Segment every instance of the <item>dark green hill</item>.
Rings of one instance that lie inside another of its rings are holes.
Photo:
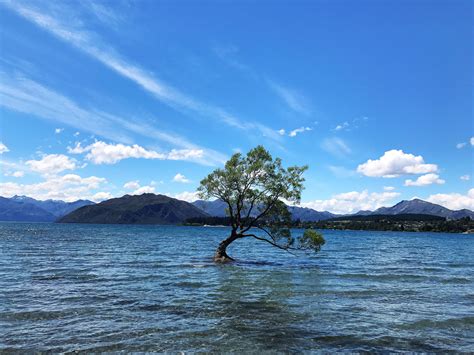
[[[58,220],[59,223],[87,223],[110,224],[177,224],[181,223],[187,219],[195,217],[206,217],[208,215],[190,203],[165,196],[148,193],[146,194],[132,196],[126,195],[120,198],[111,199],[95,205],[85,206],[78,209]]]

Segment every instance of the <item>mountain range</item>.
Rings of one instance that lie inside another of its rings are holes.
[[[418,199],[411,200],[404,200],[391,207],[382,207],[372,212],[362,214],[369,215],[387,215],[410,214],[422,214],[443,217],[450,219],[459,219],[465,217],[469,217],[474,220],[474,212],[467,209],[457,210],[454,211],[439,205]]]
[[[208,217],[209,215],[193,205],[187,202],[176,199],[163,195],[157,195],[150,193],[146,193],[141,195],[126,195],[119,198],[114,198],[97,204],[82,207],[59,219],[58,223],[89,223],[112,224],[178,224],[184,222],[186,219],[196,217]]]
[[[79,200],[72,202],[66,202],[59,200],[49,200],[41,201],[25,196],[15,196],[8,198],[0,197],[0,221],[13,221],[46,222],[52,222],[65,215],[83,206],[94,204],[94,202],[87,200]]]
[[[222,200],[206,201],[200,200],[190,203],[161,195],[147,194],[133,196],[127,195],[120,198],[115,198],[96,204],[87,200],[80,200],[73,202],[67,202],[55,200],[40,201],[26,196],[15,196],[11,198],[0,197],[0,221],[17,221],[48,222],[57,221],[67,223],[75,222],[80,223],[115,223],[122,224],[126,223],[139,224],[178,224],[184,222],[187,218],[212,216],[221,217],[226,217],[226,205]],[[415,214],[432,215],[452,219],[467,217],[474,219],[474,212],[466,209],[454,211],[439,205],[418,199],[404,200],[391,207],[384,207],[371,211],[360,211],[354,216]],[[320,212],[312,209],[296,206],[288,206],[294,220],[305,222],[325,220],[343,216],[324,211]]]
[[[316,221],[328,219],[338,216],[327,211],[321,212],[317,211],[313,209],[295,206],[288,206],[289,211],[292,215],[293,220],[299,220],[303,222],[312,221]],[[227,204],[221,200],[208,201],[202,200],[198,200],[191,203],[211,216],[216,217],[226,217],[226,212]],[[253,216],[257,213],[255,212],[251,214]]]

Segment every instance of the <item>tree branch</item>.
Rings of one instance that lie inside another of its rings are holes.
[[[273,246],[285,251],[293,255],[296,255],[289,250],[298,250],[289,246],[285,247],[284,247],[276,243],[265,238],[259,237],[254,234],[242,234],[243,237],[252,237],[258,240],[264,241],[272,245]]]

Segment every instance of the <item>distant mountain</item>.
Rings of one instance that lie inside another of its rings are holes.
[[[165,196],[148,193],[145,194],[132,196],[128,195],[118,198],[111,199],[98,204],[82,207],[65,216],[57,221],[60,223],[88,223],[111,224],[176,224],[184,222],[186,219],[196,217],[207,217],[209,215],[190,203]]]
[[[437,216],[444,217],[450,219],[457,219],[465,217],[469,217],[474,220],[474,212],[466,209],[455,211],[449,209],[439,205],[428,202],[418,199],[411,200],[404,200],[391,207],[383,207],[376,210],[370,214],[377,215],[386,215],[409,214],[421,214]]]
[[[293,220],[299,220],[303,222],[312,221],[319,221],[335,217],[338,216],[327,211],[321,212],[308,208],[305,208],[296,206],[288,206],[288,209],[292,215]],[[192,204],[197,207],[211,216],[216,217],[227,217],[226,212],[227,204],[221,200],[208,201],[202,200],[198,200],[192,203]],[[251,214],[255,217],[256,211]]]
[[[320,212],[313,209],[295,206],[288,206],[288,209],[292,215],[292,220],[299,220],[302,222],[309,222],[316,221],[325,220],[339,216],[337,215],[326,211]]]
[[[209,215],[209,216],[218,217],[226,217],[226,211],[227,205],[224,201],[220,200],[207,201],[205,200],[198,200],[191,203],[193,204],[193,205]]]
[[[51,213],[26,201],[18,201],[12,200],[8,198],[0,197],[0,221],[7,221],[30,222],[50,222],[54,221],[57,217]]]
[[[79,200],[71,203],[57,200],[50,200],[42,201],[24,196],[15,196],[11,198],[0,197],[0,221],[12,221],[35,222],[51,222],[80,207],[94,203],[92,201],[84,200]]]
[[[87,200],[79,200],[72,202],[66,202],[59,200],[38,200],[25,196],[17,196],[17,195],[11,198],[12,201],[27,202],[39,207],[52,214],[58,218],[63,216],[81,207],[89,205],[96,204],[94,202]]]

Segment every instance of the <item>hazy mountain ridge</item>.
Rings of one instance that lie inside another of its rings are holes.
[[[376,215],[385,215],[408,214],[421,214],[438,216],[443,217],[450,219],[459,219],[465,217],[469,217],[474,220],[474,212],[466,209],[458,210],[454,211],[442,206],[418,199],[414,199],[412,200],[404,200],[398,203],[391,207],[382,207],[369,214]]]
[[[303,207],[295,206],[288,206],[288,209],[292,215],[292,220],[299,220],[303,222],[310,221],[317,221],[332,218],[338,216],[327,211],[321,212],[317,211],[313,209]],[[211,216],[216,217],[225,217],[227,216],[226,212],[227,204],[220,200],[207,201],[203,200],[198,200],[191,203]],[[257,210],[251,212],[251,216],[255,216],[257,214]]]
[[[466,209],[454,211],[439,205],[418,199],[404,200],[391,207],[382,207],[374,211],[364,210],[359,211],[353,214],[348,214],[347,216],[391,215],[402,214],[407,214],[430,215],[442,217],[449,219],[459,219],[465,217],[469,217],[474,220],[474,212]],[[287,206],[290,212],[293,220],[299,220],[302,222],[317,221],[330,219],[343,216],[326,211],[319,211],[309,208],[294,206]],[[199,200],[192,203],[197,207],[201,209],[212,216],[219,217],[226,217],[225,211],[226,204],[221,200],[207,201]]]
[[[210,201],[198,200],[190,203],[161,195],[149,194],[145,194],[137,196],[125,196],[108,200],[96,205],[92,201],[80,200],[70,203],[57,200],[40,201],[26,196],[15,196],[11,198],[0,197],[0,221],[15,221],[52,222],[63,217],[62,222],[95,223],[113,223],[178,224],[191,217],[203,217],[207,216],[226,217],[226,203],[219,200]],[[418,199],[404,200],[390,207],[382,207],[373,211],[362,210],[350,216],[391,215],[408,214],[431,215],[452,219],[467,217],[474,219],[474,212],[466,209],[454,211],[439,205]],[[342,216],[325,211],[320,212],[310,208],[295,206],[288,206],[294,221],[299,220],[303,222],[315,222]],[[69,217],[70,213],[81,210],[80,214],[76,213]],[[85,210],[81,209],[85,207],[92,207]],[[126,204],[124,199],[128,199]]]
[[[0,197],[0,221],[48,222],[52,222],[76,209],[86,205],[94,204],[94,202],[87,200],[79,200],[72,202],[66,202],[59,200],[47,200],[43,201],[34,199],[26,196],[14,196],[10,198]]]

